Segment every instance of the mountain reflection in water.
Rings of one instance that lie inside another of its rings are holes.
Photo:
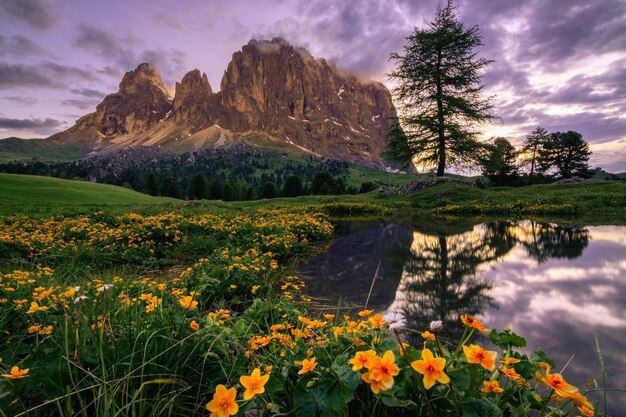
[[[446,336],[457,341],[462,329],[457,318],[463,313],[476,315],[489,327],[509,327],[528,340],[527,354],[541,348],[562,367],[574,356],[564,375],[567,380],[582,387],[590,377],[601,377],[594,334],[598,337],[608,374],[607,388],[626,390],[626,257],[626,226],[567,226],[529,221],[514,222],[502,221],[474,225],[437,223],[401,225],[389,222],[338,222],[335,239],[326,253],[311,257],[301,265],[300,274],[307,282],[309,294],[331,307],[341,303],[362,308],[369,296],[368,307],[381,312],[398,310],[407,316],[410,328],[424,330],[431,320],[443,320],[446,326]],[[626,415],[626,393],[608,392],[608,410],[612,416]],[[422,343],[416,333],[405,333],[407,340],[414,344]],[[479,343],[489,343],[484,336]]]

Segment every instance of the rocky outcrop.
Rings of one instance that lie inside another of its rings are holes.
[[[280,38],[269,41],[252,41],[234,54],[221,81],[221,104],[228,111],[220,120],[220,125],[235,131],[257,130],[266,132],[317,154],[326,156],[331,155],[340,159],[363,162],[376,160],[383,149],[388,117],[396,116],[390,93],[384,85],[376,82],[363,82],[354,76],[343,74],[323,59],[315,60],[305,49],[293,47]]]
[[[213,119],[210,109],[216,107],[216,98],[213,93],[206,74],[202,74],[196,69],[186,74],[183,78],[180,83],[176,83],[176,89],[173,104],[173,109],[175,120],[177,124],[185,124],[189,126],[194,130],[199,130],[211,123]]]
[[[176,86],[175,98],[171,101],[157,71],[148,64],[142,64],[124,75],[117,92],[108,96],[97,106],[96,111],[79,119],[75,126],[55,136],[68,141],[94,142],[94,148],[102,150],[109,144],[119,147],[148,146],[178,146],[192,136],[196,144],[202,142],[202,136],[213,126],[243,137],[256,132],[290,144],[304,152],[367,165],[382,166],[379,155],[383,148],[389,117],[396,116],[389,91],[380,83],[361,80],[354,75],[343,73],[323,59],[316,59],[303,49],[294,47],[280,38],[269,41],[251,41],[240,50],[234,53],[221,81],[221,91],[214,94],[206,76],[197,69],[187,73]]]

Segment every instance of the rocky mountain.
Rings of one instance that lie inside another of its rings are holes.
[[[139,146],[158,146],[178,151],[187,151],[240,141],[288,144],[302,152],[367,165],[381,167],[380,153],[383,149],[389,118],[396,115],[389,91],[382,83],[361,80],[354,75],[344,73],[323,59],[316,59],[305,50],[292,46],[281,38],[268,41],[251,41],[234,54],[221,80],[220,91],[214,93],[206,76],[196,69],[186,74],[176,86],[174,99],[170,98],[156,69],[145,63],[125,74],[116,93],[108,95],[97,107],[95,112],[80,118],[74,126],[49,138],[56,141],[87,146],[94,152],[104,152]]]

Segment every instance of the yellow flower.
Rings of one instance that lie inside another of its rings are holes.
[[[178,300],[180,305],[185,308],[190,309],[195,309],[199,302],[193,299],[195,297],[191,296],[183,296]]]
[[[411,362],[411,367],[420,373],[424,375],[424,387],[429,390],[435,383],[437,381],[443,384],[446,384],[450,382],[450,378],[444,372],[446,362],[444,358],[435,358],[429,349],[426,348],[422,350],[421,359]]]
[[[305,359],[302,361],[301,370],[297,373],[300,375],[307,373],[315,368],[317,364],[316,362],[316,358],[314,357],[310,359]]]
[[[483,332],[489,332],[490,330],[485,328],[482,322],[469,315],[461,315],[459,319],[463,322],[462,323],[469,327],[471,327]]]
[[[200,326],[199,325],[195,320],[192,320],[190,324],[190,328],[195,331],[198,331]]]
[[[429,340],[434,341],[436,340],[435,335],[429,331],[426,331],[421,334],[421,335],[425,340]]]
[[[240,376],[240,382],[246,390],[244,393],[244,400],[249,400],[257,394],[261,394],[265,392],[264,386],[269,379],[269,374],[261,375],[260,372],[260,368],[255,368],[250,376]]]
[[[37,302],[34,301],[30,303],[30,307],[28,311],[27,310],[27,314],[30,314],[35,313],[39,311],[44,311],[48,309],[50,307],[39,306]]]
[[[206,404],[206,409],[211,412],[211,417],[228,417],[237,413],[239,408],[235,401],[237,393],[234,387],[228,389],[220,383],[216,388],[213,398],[210,402]]]
[[[13,366],[11,369],[9,374],[2,374],[1,376],[5,378],[13,379],[17,379],[24,378],[28,375],[25,375],[29,372],[29,368],[23,369],[21,369],[17,366]]]
[[[349,364],[353,365],[352,368],[353,371],[357,371],[363,368],[370,369],[373,363],[374,357],[376,356],[376,352],[371,349],[367,351],[358,351],[353,358],[348,361]]]
[[[363,310],[359,312],[358,311],[358,315],[362,317],[366,317],[370,315],[373,311],[373,309],[369,310],[365,309],[367,310]]]
[[[335,314],[330,314],[327,313],[323,314],[326,319],[329,320],[333,320],[335,318]]]
[[[253,285],[251,289],[251,293],[254,294],[256,294],[257,291],[260,287],[260,285]]]
[[[376,314],[371,317],[368,320],[371,324],[373,328],[379,329],[382,328],[385,323],[382,314]]]
[[[473,344],[469,346],[463,346],[463,350],[466,357],[468,363],[479,364],[486,369],[490,371],[494,370],[496,366],[495,361],[498,352],[492,351],[488,351],[477,345]]]
[[[483,381],[483,383],[484,387],[480,390],[483,392],[488,393],[499,393],[503,392],[503,389],[499,386],[499,382],[497,381]]]

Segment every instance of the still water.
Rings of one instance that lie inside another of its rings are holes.
[[[567,381],[583,387],[592,376],[602,381],[595,335],[600,347],[608,376],[606,380],[609,416],[626,416],[626,393],[614,390],[626,390],[626,226],[599,226],[561,225],[528,221],[496,221],[479,224],[423,222],[394,223],[375,221],[337,222],[335,238],[327,250],[306,260],[300,267],[300,274],[307,282],[307,293],[328,306],[347,305],[374,308],[379,312],[399,311],[407,316],[411,328],[422,330],[433,320],[444,320],[448,337],[457,338],[462,330],[458,322],[459,314],[477,315],[490,329],[508,327],[528,340],[526,354],[541,348],[556,362],[558,370],[572,359],[563,374]]]

